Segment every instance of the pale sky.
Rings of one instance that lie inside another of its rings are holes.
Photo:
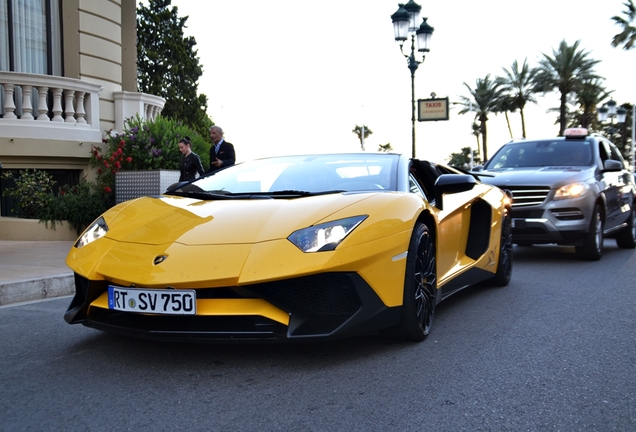
[[[395,151],[411,154],[411,91],[410,72],[394,38],[391,16],[398,8],[395,0],[324,0],[317,2],[294,0],[171,0],[181,17],[188,16],[186,35],[195,37],[203,75],[199,81],[199,92],[208,96],[208,113],[214,122],[224,129],[226,140],[236,145],[237,161],[282,154],[360,150],[360,142],[352,130],[357,125],[366,125],[374,132],[365,142],[367,151],[376,151],[379,144],[390,143]],[[590,57],[601,61],[596,70],[618,103],[636,103],[636,87],[630,79],[636,66],[636,49],[628,51],[610,46],[612,37],[621,30],[610,17],[623,14],[625,0],[536,0],[532,2],[513,0],[421,1],[422,15],[434,29],[429,53],[415,74],[415,99],[429,98],[432,92],[455,103],[461,95],[469,96],[464,81],[473,88],[478,77],[503,75],[503,67],[510,69],[514,59],[522,64],[525,58],[533,68],[543,52],[550,55],[564,38],[569,45],[580,39],[580,48],[590,52]],[[458,109],[451,109],[449,121],[416,122],[417,158],[445,163],[451,153],[476,144],[471,128],[473,115],[457,115]],[[525,110],[528,137],[556,136],[556,113],[546,113],[547,109],[558,106],[557,94],[550,94]],[[500,114],[488,120],[488,155],[510,139],[504,116]],[[520,114],[510,114],[514,138],[521,137]]]

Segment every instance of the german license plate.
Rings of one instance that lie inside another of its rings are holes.
[[[127,312],[147,313],[177,315],[196,315],[196,294],[194,290],[154,289],[146,289],[128,288],[113,286],[108,286],[108,305],[109,309]]]

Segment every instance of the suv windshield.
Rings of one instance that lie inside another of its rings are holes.
[[[592,164],[592,156],[591,143],[586,140],[578,140],[574,141],[562,140],[541,140],[507,144],[498,151],[486,164],[483,168],[488,170],[505,169],[510,169],[526,167],[569,166],[588,166]]]

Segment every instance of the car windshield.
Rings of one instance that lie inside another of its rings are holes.
[[[499,170],[529,167],[570,166],[588,166],[592,164],[592,147],[590,142],[586,140],[552,140],[554,141],[545,140],[543,141],[532,141],[517,143],[510,143],[501,148],[487,163],[483,168],[490,170]]]
[[[242,194],[276,196],[318,194],[339,191],[396,190],[396,170],[399,154],[339,154],[331,155],[287,156],[262,159],[241,163],[219,171],[211,176],[201,178],[176,192],[207,193],[217,195],[231,195]]]

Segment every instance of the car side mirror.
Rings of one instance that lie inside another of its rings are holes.
[[[624,168],[623,164],[619,161],[613,160],[607,159],[609,160],[605,160],[604,165],[604,170],[607,171],[612,171],[612,172],[616,171],[620,171],[624,169]]]
[[[443,174],[436,179],[435,186],[435,205],[438,209],[443,210],[443,195],[457,193],[472,190],[477,183],[476,179],[473,176],[464,174]]]

